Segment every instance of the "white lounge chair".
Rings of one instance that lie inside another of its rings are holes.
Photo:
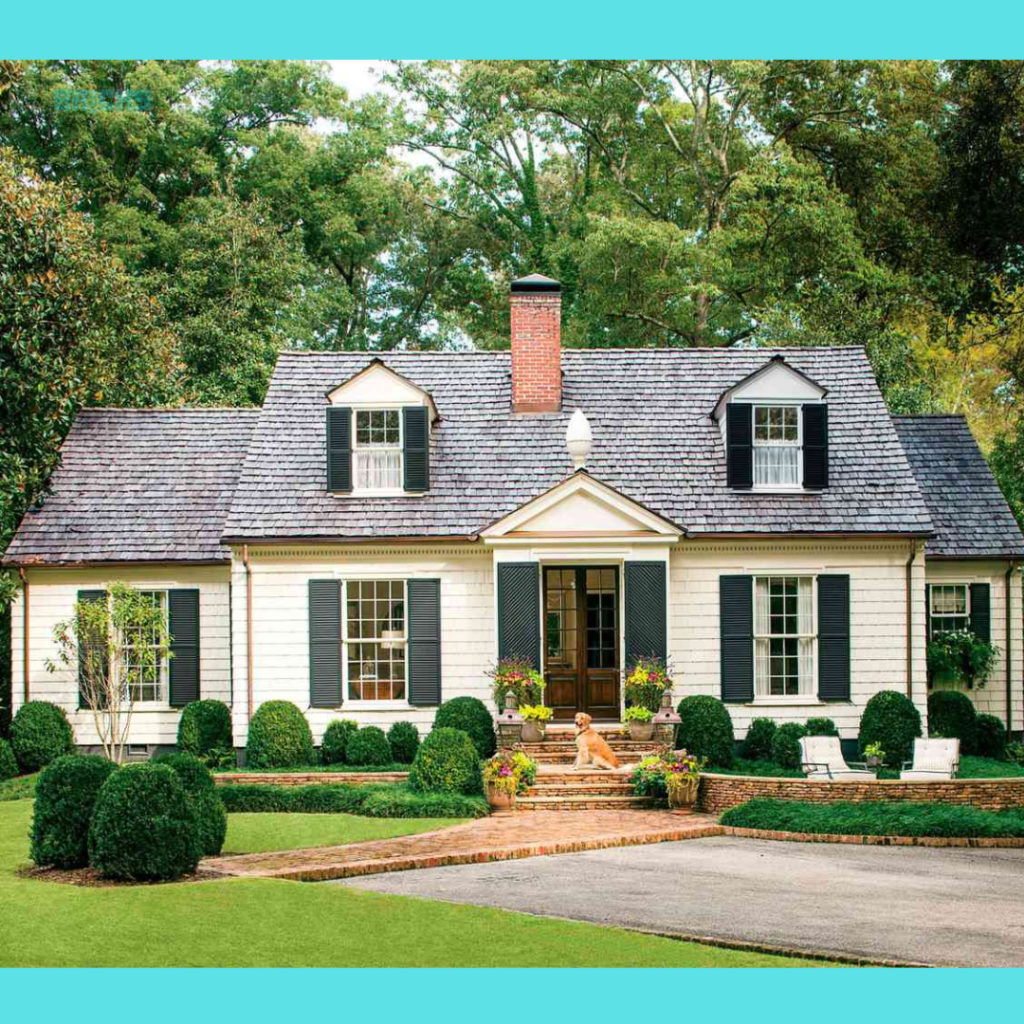
[[[959,739],[951,738],[935,738],[931,739],[914,739],[913,760],[904,762],[900,776],[900,780],[947,780],[955,778],[959,767]]]
[[[802,768],[807,778],[815,780],[875,780],[875,773],[865,769],[855,769],[850,767],[843,757],[839,738],[834,736],[808,736],[800,739]]]

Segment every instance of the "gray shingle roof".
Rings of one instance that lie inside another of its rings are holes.
[[[55,564],[91,561],[218,561],[230,558],[230,551],[220,543],[224,521],[259,411],[254,409],[185,409],[161,410],[85,409],[79,414],[62,447],[62,462],[51,479],[51,489],[39,510],[27,512],[3,559],[7,563]]]
[[[931,514],[936,533],[926,546],[927,556],[949,557],[1024,556],[1024,538],[965,420],[960,416],[941,415],[937,416],[895,416],[893,420]]]
[[[367,353],[283,353],[280,357],[225,526],[225,537],[255,540],[290,537],[352,539],[471,535],[569,476],[573,469],[565,445],[566,422],[575,408],[581,407],[591,421],[594,442],[587,468],[596,477],[692,533],[930,533],[931,520],[862,348],[779,349],[571,350],[563,351],[564,411],[558,414],[514,416],[510,413],[510,353],[389,353],[383,362],[433,394],[441,417],[433,432],[430,492],[421,497],[363,498],[328,494],[325,489],[325,393],[365,366],[371,358]],[[721,392],[765,363],[778,350],[791,365],[829,390],[830,487],[822,493],[764,494],[728,490],[722,439],[709,414]]]

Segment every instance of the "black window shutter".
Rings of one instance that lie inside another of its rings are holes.
[[[753,700],[754,692],[753,611],[753,580],[751,576],[720,576],[720,663],[722,700],[729,702],[744,702]]]
[[[326,412],[327,482],[328,490],[334,492],[347,492],[352,489],[351,474],[351,432],[352,420],[351,409],[347,407],[329,407]]]
[[[418,706],[435,706],[441,703],[441,638],[440,579],[410,579],[407,583],[408,608],[407,619],[408,628],[407,647],[408,681],[408,699],[410,704]]]
[[[424,406],[411,406],[403,408],[404,426],[404,490],[412,492],[423,492],[429,490],[429,409]]]
[[[79,708],[91,708],[86,689],[85,668],[88,659],[96,645],[79,643],[78,647],[79,697]],[[81,604],[96,602],[106,602],[108,596],[106,590],[80,590],[77,595],[77,602]],[[107,664],[107,654],[103,651],[103,663],[106,670]]]
[[[932,637],[931,608],[930,601],[930,585],[926,584],[924,589],[925,593],[926,613],[926,640],[930,641]]]
[[[342,701],[341,630],[341,589],[339,581],[334,579],[322,580],[312,579],[308,581],[309,625],[310,695],[310,707],[339,707]]]
[[[819,575],[817,582],[818,589],[818,695],[820,700],[848,700],[850,696],[851,677],[850,662],[850,576],[846,574]]]
[[[627,561],[624,565],[624,594],[625,666],[627,670],[641,657],[667,658],[666,589],[666,565],[662,562],[647,562]]]
[[[499,658],[516,656],[527,659],[537,670],[541,668],[540,637],[539,563],[500,563],[498,567],[498,610],[498,648]]]
[[[990,583],[970,583],[970,628],[978,638],[988,642],[991,638]]]
[[[829,484],[828,459],[828,425],[827,406],[823,404],[806,404],[802,406],[803,430],[803,487],[810,489],[820,489],[827,488]]]
[[[729,487],[739,489],[750,489],[753,485],[753,448],[752,406],[745,404],[730,403],[727,407],[726,422],[727,474],[727,483]]]
[[[198,589],[173,589],[168,592],[169,631],[171,635],[169,675],[169,703],[177,708],[200,698],[200,593]]]

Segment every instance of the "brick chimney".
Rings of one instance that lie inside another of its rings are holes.
[[[560,326],[561,304],[560,283],[537,273],[511,282],[512,410],[517,413],[557,412],[561,409],[562,387],[560,347]]]

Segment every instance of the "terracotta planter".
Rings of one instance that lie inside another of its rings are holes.
[[[630,740],[637,741],[646,742],[651,740],[653,736],[654,726],[653,722],[648,722],[630,721],[628,724],[628,729]]]
[[[485,787],[486,798],[494,813],[509,812],[513,809],[517,794],[498,789],[488,782]]]
[[[545,723],[534,720],[524,720],[522,731],[522,742],[527,743],[535,743],[543,741],[545,737]]]
[[[699,786],[699,776],[681,776],[669,775],[667,779],[668,801],[670,808],[679,808],[692,807],[697,801]]]

